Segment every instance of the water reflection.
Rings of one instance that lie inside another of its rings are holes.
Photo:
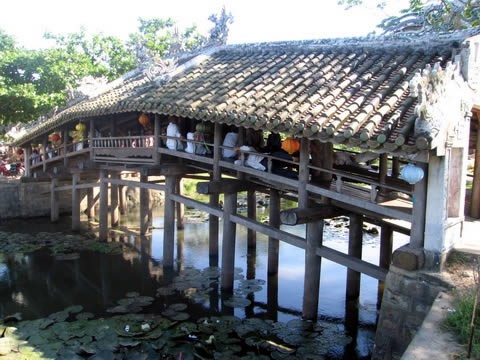
[[[185,229],[176,231],[175,268],[171,273],[165,273],[162,267],[163,235],[163,219],[158,212],[153,219],[154,228],[148,236],[135,235],[139,222],[135,214],[127,216],[121,226],[128,226],[128,230],[121,228],[112,233],[111,240],[126,243],[132,248],[120,255],[108,255],[90,252],[81,254],[80,259],[57,261],[44,250],[30,254],[0,255],[0,318],[20,311],[25,319],[41,318],[74,304],[81,304],[86,311],[102,316],[107,316],[106,309],[111,307],[128,292],[135,291],[143,295],[155,296],[157,288],[171,284],[177,275],[190,268],[201,269],[209,268],[208,223],[185,221]],[[285,322],[301,317],[303,297],[304,251],[288,244],[279,242],[279,276],[268,276],[268,237],[256,233],[257,244],[254,250],[248,248],[247,230],[238,225],[235,258],[235,264],[241,274],[235,282],[237,288],[242,278],[266,280],[262,289],[248,294],[251,305],[243,308],[234,308],[224,305],[225,298],[220,295],[218,283],[213,284],[206,303],[193,302],[189,309],[194,309],[192,316],[196,318],[214,314],[231,314],[241,318],[258,317]],[[344,267],[324,259],[322,263],[319,309],[319,319],[337,324],[344,329],[353,340],[349,345],[338,348],[332,343],[331,358],[359,359],[368,357],[372,347],[377,313],[378,295],[378,281],[365,275],[361,275],[361,286],[360,299],[346,302],[346,271]],[[69,226],[69,219],[65,218],[63,223],[53,229],[46,218],[27,225],[18,220],[4,223],[0,226],[1,231],[36,231],[66,230]],[[324,245],[343,252],[347,251],[348,229],[326,225]],[[378,264],[379,237],[366,234],[364,239],[363,260]],[[168,306],[160,296],[146,311],[158,312]],[[302,226],[281,228],[303,236],[306,229]],[[394,249],[403,244],[407,240],[400,237],[395,241]],[[168,298],[169,303],[185,300],[180,298]],[[220,248],[222,243],[220,231]]]

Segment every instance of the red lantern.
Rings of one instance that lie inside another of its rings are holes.
[[[150,124],[150,119],[148,115],[144,113],[143,113],[139,116],[138,120],[141,125],[145,128],[146,127]]]
[[[60,136],[57,134],[52,134],[51,136],[51,140],[55,142],[59,140],[60,140]]]
[[[300,149],[300,142],[297,140],[289,137],[283,141],[281,146],[283,150],[284,150],[291,155],[299,151]]]
[[[18,155],[22,155],[24,153],[23,149],[19,148],[18,150],[17,148],[16,154]]]

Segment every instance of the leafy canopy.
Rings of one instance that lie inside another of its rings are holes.
[[[102,77],[112,80],[133,69],[148,57],[162,57],[170,52],[194,49],[205,44],[207,38],[200,34],[194,25],[180,32],[173,19],[139,19],[138,31],[130,35],[126,42],[115,37],[101,34],[87,35],[83,28],[78,33],[60,34],[47,33],[43,36],[54,43],[50,49],[30,50],[19,46],[12,37],[0,29],[0,126],[35,120],[41,115],[57,107],[65,105],[69,88],[76,88],[85,76]]]

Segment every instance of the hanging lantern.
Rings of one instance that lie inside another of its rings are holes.
[[[86,128],[86,125],[83,123],[78,123],[75,127],[76,130],[80,132],[84,132]]]
[[[404,180],[410,184],[415,184],[422,180],[424,176],[424,172],[422,168],[418,167],[413,164],[409,163],[401,169],[399,177],[400,179]]]
[[[148,115],[144,113],[143,113],[139,116],[138,120],[141,125],[145,128],[146,127],[150,124],[150,119]]]
[[[60,136],[57,134],[55,133],[50,136],[51,141],[55,142],[59,140],[60,140]]]
[[[299,151],[300,149],[300,142],[297,140],[289,137],[282,142],[281,148],[291,155]]]

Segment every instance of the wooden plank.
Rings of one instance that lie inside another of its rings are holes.
[[[296,208],[292,209],[284,210],[280,212],[280,219],[282,224],[289,225],[293,225],[304,224],[313,222],[327,218],[331,218],[345,214],[345,210],[330,205],[324,204],[320,204],[316,207],[304,208]]]
[[[322,246],[316,250],[317,255],[362,273],[372,277],[378,280],[385,281],[387,270],[382,269],[378,266],[372,264],[349,256],[350,255],[345,254],[331,248],[324,246]]]
[[[169,197],[173,200],[177,202],[180,202],[189,207],[192,207],[198,210],[208,213],[217,217],[222,217],[223,215],[223,211],[220,207],[211,205],[210,204],[206,204],[196,200],[191,199],[187,197],[176,194],[169,195],[171,196]]]
[[[201,182],[197,183],[197,192],[201,194],[209,195],[213,194],[234,193],[255,189],[256,185],[250,182],[233,179],[222,179],[222,180],[206,182]]]
[[[148,189],[160,191],[165,191],[166,187],[165,184],[147,183],[143,183],[138,181],[111,179],[104,180],[112,184],[119,185],[135,187],[138,187],[142,189]]]

